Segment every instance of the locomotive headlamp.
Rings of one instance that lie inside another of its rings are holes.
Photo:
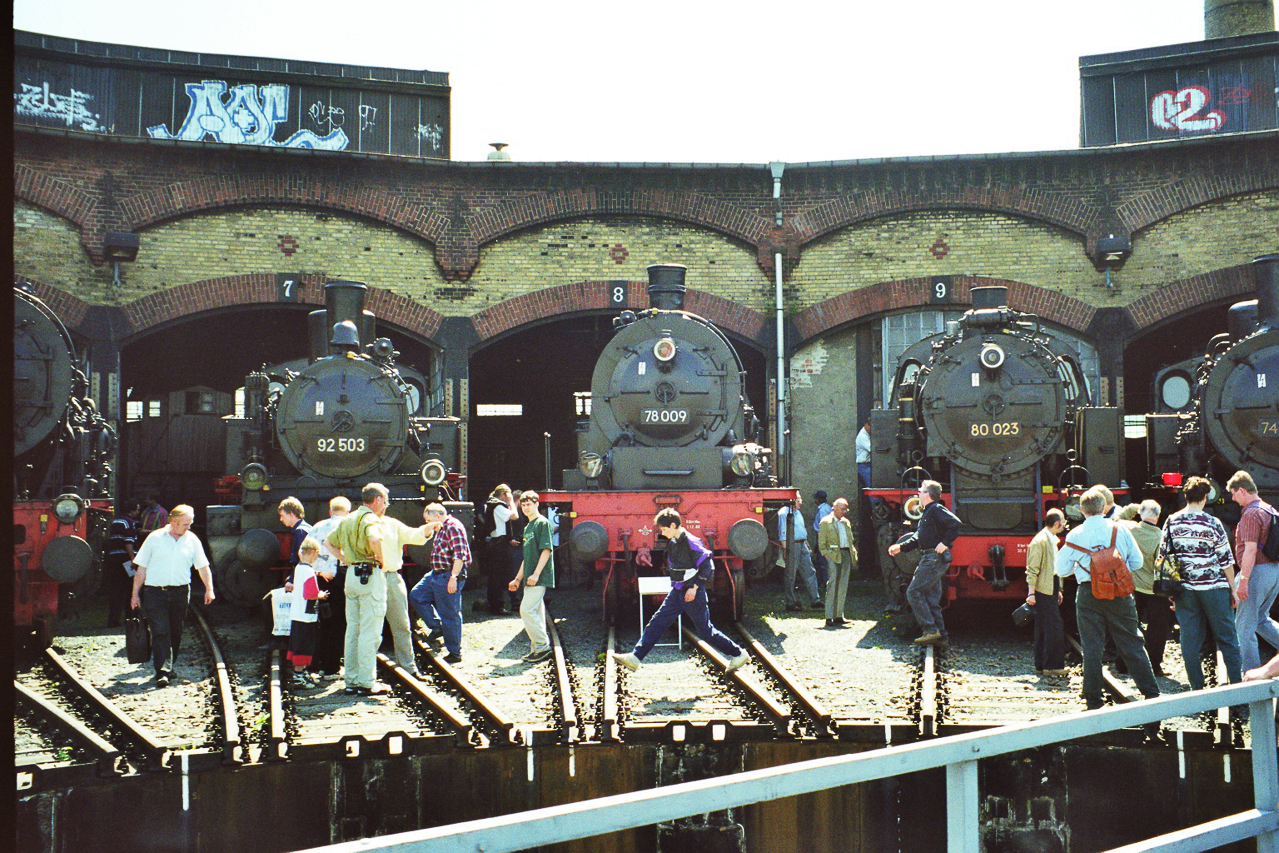
[[[666,364],[670,362],[675,357],[677,350],[676,344],[672,338],[668,336],[657,340],[653,347],[653,354],[659,363]]]
[[[1006,358],[1005,351],[997,344],[992,342],[988,342],[983,344],[979,357],[981,363],[983,367],[993,370],[999,368],[1004,362]]]
[[[53,502],[53,513],[60,523],[69,525],[74,523],[80,516],[84,510],[84,501],[80,496],[73,494],[62,494]]]
[[[754,455],[739,444],[738,446],[734,448],[730,463],[730,469],[736,476],[745,478],[751,476],[754,470],[755,462]]]
[[[432,458],[425,461],[422,466],[420,472],[421,478],[426,485],[431,486],[437,486],[444,482],[447,476],[447,467],[441,460]]]
[[[247,465],[242,469],[241,476],[241,480],[245,489],[255,491],[260,490],[266,487],[268,479],[268,472],[265,466],[260,463],[253,462]]]
[[[598,479],[603,472],[604,464],[604,460],[598,453],[590,452],[584,452],[579,458],[578,469],[589,480]]]

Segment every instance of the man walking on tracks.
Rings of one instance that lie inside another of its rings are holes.
[[[1080,508],[1086,519],[1066,536],[1066,546],[1058,551],[1054,573],[1061,578],[1074,574],[1078,584],[1076,599],[1076,616],[1083,653],[1083,694],[1087,710],[1102,708],[1102,658],[1108,629],[1139,690],[1147,698],[1157,697],[1160,693],[1138,623],[1134,600],[1131,594],[1109,599],[1098,598],[1094,594],[1090,569],[1093,551],[1110,547],[1113,536],[1114,547],[1131,573],[1142,567],[1142,555],[1131,533],[1103,517],[1107,498],[1094,486],[1081,496]]]
[[[376,651],[381,639],[387,604],[386,584],[382,546],[384,538],[380,522],[389,504],[389,492],[382,484],[370,483],[361,491],[362,507],[347,517],[327,537],[326,546],[347,568],[345,583],[346,619],[344,664],[345,694],[368,696],[389,693],[391,688],[376,681]]]
[[[409,600],[430,631],[428,641],[443,639],[447,652],[444,662],[451,664],[461,663],[462,615],[462,592],[467,579],[467,569],[472,560],[468,531],[461,522],[449,514],[441,503],[430,503],[425,509],[427,533],[432,537],[430,541],[430,569],[409,593]]]
[[[168,525],[149,534],[134,560],[135,572],[130,605],[132,609],[143,608],[150,627],[153,663],[158,687],[166,687],[176,676],[174,669],[190,598],[191,568],[196,569],[204,585],[204,604],[209,605],[215,599],[209,563],[199,539],[190,530],[195,511],[189,505],[177,505],[168,515]]]
[[[660,510],[654,519],[657,535],[668,540],[666,551],[667,571],[672,580],[672,589],[643,630],[641,638],[632,652],[615,656],[617,662],[635,672],[663,632],[683,614],[689,617],[700,637],[728,659],[727,673],[735,672],[749,660],[749,654],[710,623],[708,588],[713,579],[713,562],[711,553],[698,538],[691,535],[683,528],[680,514],[673,507]]]
[[[546,614],[543,604],[546,590],[555,586],[555,569],[550,521],[538,513],[539,497],[537,492],[528,489],[519,496],[519,505],[526,519],[523,535],[523,557],[515,576],[508,586],[513,593],[526,583],[520,607],[521,617],[531,644],[531,651],[522,659],[530,664],[545,660],[552,655],[546,624]]]
[[[952,560],[950,549],[958,535],[961,523],[957,516],[940,502],[942,487],[936,480],[925,480],[919,485],[918,494],[923,511],[917,530],[889,547],[889,556],[919,548],[924,551],[905,595],[922,633],[914,642],[918,644],[945,648],[948,644],[941,608],[942,584]]]

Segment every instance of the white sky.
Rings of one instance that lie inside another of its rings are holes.
[[[452,89],[452,155],[455,160],[484,160],[490,142],[506,142],[517,161],[760,163],[1071,149],[1079,146],[1079,56],[1202,40],[1204,0],[968,0],[880,0],[793,0],[773,3],[648,0],[622,4],[589,0],[371,0],[338,3],[331,0],[14,0],[15,28],[93,41],[171,49],[449,72]]]

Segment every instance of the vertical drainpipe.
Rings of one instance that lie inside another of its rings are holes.
[[[777,433],[775,444],[777,456],[787,458],[789,467],[789,459],[786,455],[786,426],[787,380],[784,317],[783,288],[783,253],[779,249],[774,255],[777,367],[777,410],[775,414]],[[786,163],[779,161],[768,164],[773,180],[773,196],[776,208],[776,226],[780,229],[783,223],[783,216],[781,204],[781,183]]]

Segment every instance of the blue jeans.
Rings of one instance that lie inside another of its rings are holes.
[[[1248,581],[1248,599],[1238,605],[1235,616],[1235,624],[1241,649],[1242,667],[1245,671],[1260,666],[1260,654],[1256,636],[1262,637],[1273,647],[1279,650],[1279,622],[1270,617],[1270,610],[1279,592],[1279,563],[1258,563],[1251,571]]]
[[[1227,670],[1229,683],[1241,682],[1241,652],[1230,605],[1230,590],[1226,588],[1198,590],[1186,588],[1176,598],[1177,614],[1180,625],[1180,644],[1190,687],[1195,690],[1204,689],[1205,679],[1202,667],[1201,651],[1207,630],[1211,630]]]
[[[787,607],[798,604],[794,589],[797,572],[810,606],[817,607],[823,606],[818,590],[816,576],[808,544],[803,540],[792,540],[783,578],[784,600]]]
[[[949,549],[943,554],[937,554],[934,550],[930,549],[924,552],[916,569],[906,593],[907,601],[916,620],[919,624],[923,634],[938,632],[945,634],[941,605],[943,579],[951,564],[951,553]]]
[[[1087,709],[1092,710],[1103,706],[1102,685],[1103,658],[1107,629],[1143,697],[1154,698],[1160,694],[1139,626],[1134,600],[1131,595],[1116,599],[1103,600],[1094,597],[1091,582],[1079,583],[1076,598],[1076,617],[1083,653],[1084,675],[1082,690]]]
[[[140,592],[141,603],[151,634],[153,663],[156,675],[173,677],[175,661],[178,653],[190,597],[190,585],[162,587],[144,585]]]
[[[462,620],[461,604],[465,578],[458,578],[456,593],[449,594],[447,588],[450,572],[432,572],[425,574],[409,593],[409,600],[430,631],[441,630],[447,651],[453,655],[461,656]]]
[[[698,636],[726,657],[735,657],[743,651],[740,647],[710,623],[707,591],[700,585],[692,603],[684,600],[685,590],[673,588],[645,627],[640,640],[633,649],[633,653],[642,661],[668,627],[674,623],[681,614],[692,622]]]

